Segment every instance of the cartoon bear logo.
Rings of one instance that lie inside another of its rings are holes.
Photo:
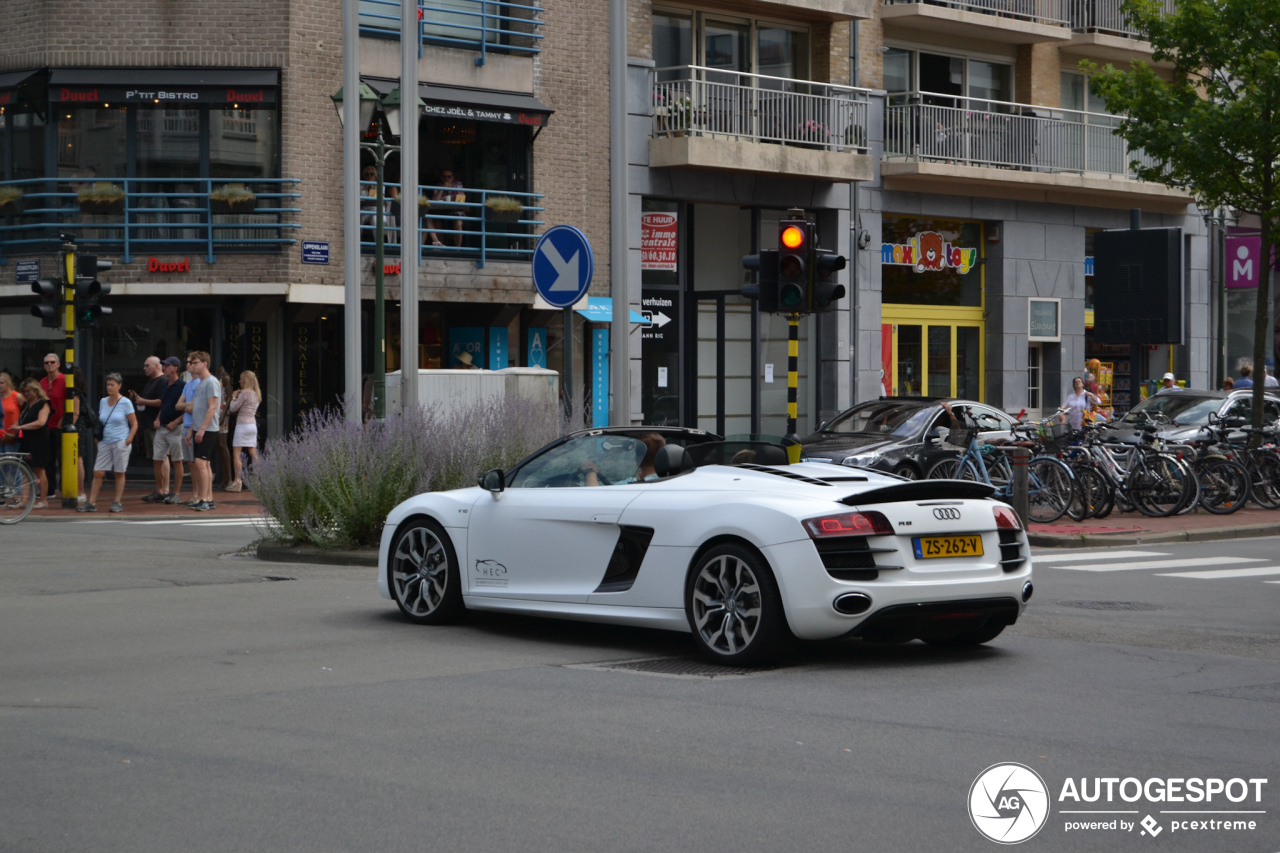
[[[915,272],[922,272],[926,270],[943,270],[946,266],[946,259],[945,244],[941,234],[934,232],[923,232],[918,235],[918,244],[917,263],[915,267]]]

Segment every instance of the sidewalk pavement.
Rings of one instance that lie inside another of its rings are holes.
[[[1051,524],[1031,524],[1027,533],[1032,546],[1051,547],[1071,547],[1126,546],[1162,543],[1205,541],[1280,535],[1280,511],[1265,510],[1252,505],[1231,515],[1219,516],[1198,510],[1185,515],[1166,518],[1149,518],[1137,512],[1125,513],[1116,510],[1105,519],[1089,519],[1076,523],[1066,516]]]
[[[91,519],[111,519],[126,520],[171,518],[178,519],[191,519],[261,515],[262,507],[250,491],[230,492],[213,490],[215,509],[205,512],[197,512],[185,506],[145,503],[140,499],[154,491],[154,482],[149,478],[126,481],[122,513],[110,513],[109,509],[114,496],[114,484],[109,474],[99,493],[96,513],[79,513],[73,509],[62,509],[60,496],[50,497],[47,509],[33,509],[25,521],[61,521]],[[185,501],[193,498],[189,484],[185,484],[179,499]]]

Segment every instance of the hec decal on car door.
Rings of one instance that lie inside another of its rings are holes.
[[[508,584],[508,570],[506,566],[494,560],[475,560],[470,586],[474,588],[505,588]]]

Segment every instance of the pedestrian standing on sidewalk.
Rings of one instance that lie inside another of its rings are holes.
[[[183,391],[177,407],[183,414],[182,432],[183,438],[182,460],[187,463],[192,474],[193,489],[194,481],[193,446],[186,439],[187,434],[191,431],[192,423],[192,410],[195,393],[201,381],[188,370],[184,380]],[[184,504],[191,507],[198,501],[194,498]],[[180,482],[175,484],[174,493],[180,492]]]
[[[145,359],[143,369],[146,381],[142,392],[128,391],[128,395],[135,407],[139,428],[140,446],[147,459],[152,458],[153,443],[155,430],[152,426],[158,413],[162,395],[168,384],[163,375],[161,360],[153,355]],[[154,492],[142,499],[148,502],[157,502],[156,494],[160,491],[158,481]]]
[[[48,448],[47,477],[50,491],[55,490],[60,479],[61,459],[61,424],[66,408],[65,376],[61,371],[61,360],[55,353],[48,353],[42,362],[47,375],[41,378],[39,383],[50,403],[46,434]]]
[[[0,371],[0,439],[0,452],[18,452],[18,446],[17,425],[23,403],[22,395],[17,391],[12,374],[7,371]]]
[[[214,489],[222,489],[231,484],[233,480],[232,464],[228,444],[228,406],[232,395],[231,378],[225,367],[219,366],[216,375],[222,390],[218,422],[219,426],[215,436],[216,441],[215,450],[217,457],[217,480],[214,485]]]
[[[218,427],[218,417],[221,406],[221,385],[209,370],[209,355],[201,350],[189,354],[187,364],[190,371],[200,381],[191,400],[192,427],[185,440],[192,446],[194,459],[192,465],[193,487],[196,503],[190,507],[197,511],[209,511],[215,508],[212,492],[212,473],[210,460],[216,445],[215,435]]]
[[[242,452],[247,453],[251,464],[257,463],[257,443],[258,439],[256,413],[261,401],[261,390],[254,371],[245,370],[240,377],[240,388],[233,393],[229,409],[236,417],[234,440],[234,457],[235,481],[225,489],[231,492],[240,492],[244,487],[244,474],[242,468]]]
[[[1100,403],[1100,399],[1094,394],[1086,390],[1084,379],[1078,376],[1073,379],[1073,391],[1064,399],[1063,406],[1066,410],[1062,419],[1069,423],[1071,429],[1077,431],[1083,428],[1084,415],[1086,411],[1091,411]]]
[[[49,461],[50,430],[47,425],[50,417],[50,400],[42,386],[34,380],[29,379],[22,383],[21,390],[25,403],[21,410],[17,426],[19,434],[19,452],[28,454],[27,462],[39,484],[38,498],[33,509],[46,509],[49,482],[46,471]]]
[[[1252,367],[1248,364],[1243,364],[1240,368],[1241,378],[1234,383],[1234,389],[1237,390],[1252,388],[1254,384],[1252,377]]]
[[[136,414],[132,402],[121,394],[123,379],[119,373],[109,373],[105,378],[107,396],[100,401],[98,414],[103,433],[103,440],[99,443],[91,490],[87,503],[76,508],[80,512],[97,512],[96,503],[106,472],[114,471],[115,496],[109,512],[118,513],[123,511],[122,501],[126,482],[126,472],[134,438],[138,430]]]
[[[177,358],[170,356],[162,362],[163,375],[169,383],[162,395],[160,408],[155,421],[156,431],[152,457],[156,476],[161,492],[160,501],[168,505],[178,504],[184,473],[183,463],[185,446],[183,424],[183,414],[177,407],[183,393],[184,384],[178,375],[183,363]],[[170,491],[169,482],[171,466],[174,472],[173,487]]]

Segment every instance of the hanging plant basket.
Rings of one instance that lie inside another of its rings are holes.
[[[211,212],[215,214],[241,214],[255,212],[257,205],[257,200],[253,197],[230,200],[226,199],[218,199],[210,197],[210,204]]]
[[[500,223],[514,223],[520,220],[524,212],[521,202],[511,196],[492,196],[486,202],[486,215],[489,221]]]
[[[97,182],[93,186],[82,189],[77,196],[81,214],[105,216],[118,215],[124,213],[125,197],[124,190],[117,186],[108,182]]]

